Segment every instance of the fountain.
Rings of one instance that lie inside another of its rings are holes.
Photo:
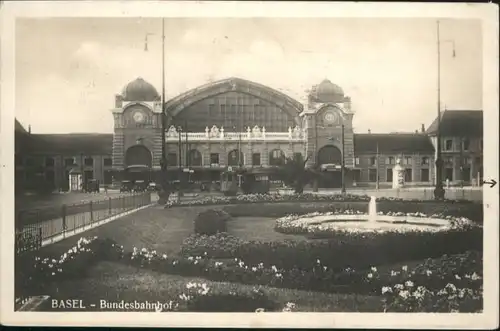
[[[371,222],[376,222],[377,216],[376,197],[372,196],[371,196],[368,209],[368,221]]]

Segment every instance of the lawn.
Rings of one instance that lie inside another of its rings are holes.
[[[47,288],[47,294],[53,299],[61,300],[68,299],[77,299],[82,300],[89,310],[98,310],[99,300],[116,301],[124,300],[130,302],[136,301],[141,302],[167,302],[171,300],[178,300],[178,296],[183,293],[186,284],[192,281],[206,283],[210,289],[221,288],[228,290],[236,286],[240,289],[251,289],[255,286],[221,282],[214,282],[192,277],[185,277],[170,275],[110,262],[102,262],[91,268],[84,279],[59,282],[54,284]],[[263,286],[263,290],[269,297],[283,306],[288,302],[296,303],[298,311],[317,312],[372,312],[381,311],[382,307],[381,297],[369,296],[333,294],[286,289],[281,289]],[[95,308],[89,306],[93,303],[97,304]]]

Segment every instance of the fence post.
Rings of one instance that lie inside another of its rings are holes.
[[[38,234],[37,247],[40,248],[42,247],[42,229],[40,226],[38,229]]]
[[[132,203],[132,209],[136,208],[136,194],[133,194],[132,199],[133,200]]]
[[[63,238],[65,238],[66,231],[67,227],[66,218],[66,206],[64,203],[62,206],[62,222],[63,234]]]
[[[111,216],[112,214],[111,209],[112,211],[112,205],[111,200],[112,202],[111,197],[108,197],[108,207],[109,215],[107,216]]]
[[[91,201],[89,202],[90,212],[90,222],[92,225],[93,221],[93,202]]]
[[[123,198],[125,198],[123,195],[121,198],[120,196],[121,204],[121,210],[122,208],[121,212],[124,212],[125,210],[125,199]]]

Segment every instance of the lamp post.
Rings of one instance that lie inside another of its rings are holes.
[[[346,193],[345,180],[345,150],[344,145],[345,140],[344,133],[344,124],[341,125],[341,129],[342,149],[341,176],[341,193],[344,194]]]
[[[165,83],[165,35],[164,18],[162,18],[162,86],[161,105],[162,109],[161,114],[161,139],[162,143],[161,147],[161,159],[160,163],[161,169],[161,189],[159,203],[162,204],[167,204],[168,198],[170,191],[167,187],[169,186],[167,175],[167,167],[166,144],[166,140],[165,136],[166,130],[166,124],[167,116],[166,112]],[[147,51],[147,43],[145,48]]]
[[[445,195],[445,191],[443,187],[442,178],[443,162],[441,152],[441,88],[440,83],[441,85],[441,50],[440,48],[442,43],[447,42],[451,42],[453,46],[453,57],[455,57],[455,44],[453,40],[448,40],[440,41],[440,23],[438,19],[437,24],[437,72],[437,109],[438,113],[437,126],[437,142],[436,147],[437,151],[435,165],[436,163],[436,185],[434,191],[434,196],[435,200],[444,200]]]

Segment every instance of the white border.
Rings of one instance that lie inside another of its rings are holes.
[[[193,313],[96,313],[92,312],[64,313],[13,312],[13,267],[14,199],[13,192],[14,108],[14,17],[145,17],[306,17],[414,17],[475,18],[483,21],[483,98],[484,120],[484,177],[498,180],[498,7],[493,4],[377,3],[233,2],[156,2],[124,1],[58,2],[3,2],[1,10],[1,122],[1,177],[0,218],[2,263],[0,283],[1,289],[0,322],[8,325],[134,326],[167,326],[286,327],[309,328],[317,327],[382,328],[493,328],[498,327],[498,186],[494,189],[484,188],[485,224],[484,262],[485,266],[484,281],[484,314],[430,314],[328,313],[249,314],[235,313],[227,314],[211,313],[207,314]]]

